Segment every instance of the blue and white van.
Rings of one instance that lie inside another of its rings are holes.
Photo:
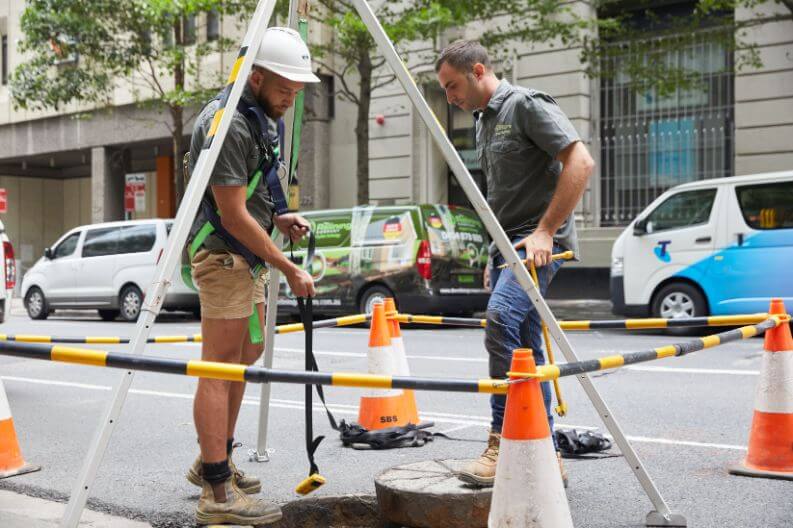
[[[782,297],[788,309],[793,308],[793,171],[781,172],[698,181],[677,186],[668,190],[647,207],[618,237],[612,248],[611,281],[611,297],[614,313],[629,316],[648,316],[672,318],[766,312],[771,298]]]

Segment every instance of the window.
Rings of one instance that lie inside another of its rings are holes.
[[[218,39],[220,35],[220,19],[218,11],[209,11],[206,16],[207,16],[206,29],[206,41],[214,41]]]
[[[91,257],[113,255],[117,253],[121,229],[117,227],[107,228],[89,230],[86,234],[82,252],[82,257]]]
[[[79,232],[70,235],[66,238],[57,246],[53,252],[53,258],[55,259],[65,257],[73,254],[77,246],[80,234]]]
[[[376,213],[367,226],[364,236],[364,245],[381,245],[402,244],[415,235],[412,219],[409,212],[402,213]]]
[[[675,229],[704,224],[708,222],[716,193],[716,189],[708,189],[678,193],[671,196],[649,214],[646,220],[647,232],[651,233],[671,229]]]
[[[183,18],[183,43],[186,45],[190,45],[195,44],[196,40],[196,15],[188,15]]]
[[[633,41],[612,41],[607,44],[608,53],[603,59],[603,68],[612,74],[600,76],[599,113],[593,147],[600,150],[599,222],[602,227],[627,225],[650,203],[668,189],[680,183],[734,175],[734,96],[733,51],[710,28],[699,29],[694,37],[680,45],[666,46],[667,42],[675,42],[676,36],[664,34],[664,21],[677,20],[691,12],[697,2],[627,2],[615,3],[627,23],[646,32],[647,39],[639,45]],[[628,73],[631,66],[646,61],[649,57],[696,73],[696,84],[690,87],[679,87],[667,95],[646,89]],[[713,24],[731,23],[732,13],[714,13]],[[653,14],[645,13],[647,4],[656,5],[651,10]],[[594,209],[584,214],[599,214]]]
[[[7,85],[8,79],[8,36],[3,34],[0,38],[0,85]]]
[[[764,230],[793,228],[793,181],[735,187],[742,214],[746,222],[751,228]]]
[[[122,228],[120,235],[118,250],[119,254],[147,252],[153,248],[156,238],[156,228],[155,224],[144,224],[132,226]]]

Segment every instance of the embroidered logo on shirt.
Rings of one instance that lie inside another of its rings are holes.
[[[512,128],[512,124],[496,124],[494,131],[493,137],[494,139],[503,138],[507,137],[510,133]]]

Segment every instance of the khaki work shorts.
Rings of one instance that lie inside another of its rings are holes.
[[[265,286],[267,282],[267,271],[262,272],[258,279],[254,279],[244,258],[237,254],[225,251],[209,251],[201,249],[197,252],[191,263],[193,280],[198,289],[200,303],[203,317],[218,319],[240,319],[252,316],[254,304],[265,303]]]

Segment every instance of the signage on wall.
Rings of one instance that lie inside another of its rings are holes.
[[[125,174],[124,207],[125,213],[140,212],[144,212],[146,207],[146,177],[144,173]]]
[[[7,189],[3,188],[0,188],[0,213],[7,213]]]

